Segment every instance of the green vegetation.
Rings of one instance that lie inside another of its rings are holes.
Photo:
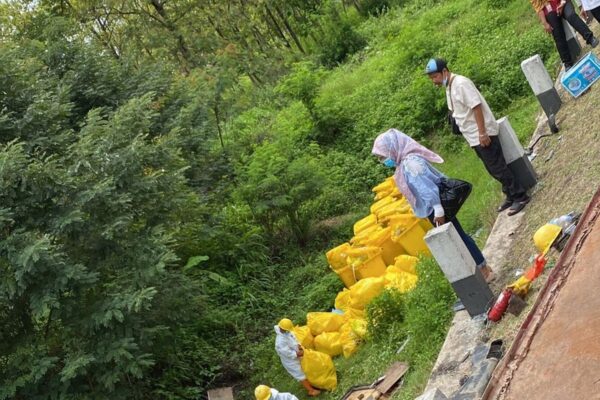
[[[0,355],[0,399],[197,399],[210,388],[231,384],[245,399],[258,381],[298,393],[300,388],[283,371],[273,349],[273,324],[284,315],[301,324],[307,312],[330,309],[342,284],[327,267],[323,252],[350,238],[353,222],[365,215],[372,200],[370,189],[389,173],[369,156],[375,134],[395,126],[440,152],[447,162],[440,167],[447,174],[472,181],[475,189],[460,218],[471,233],[484,226],[498,198],[498,189],[472,151],[444,126],[445,98],[422,73],[428,57],[445,56],[453,69],[474,79],[498,116],[508,113],[522,141],[529,135],[537,108],[519,68],[520,61],[536,52],[553,62],[553,42],[545,36],[527,2],[406,0],[240,1],[205,2],[152,0],[147,2],[16,0],[0,3]],[[340,388],[321,398],[337,398],[347,387],[371,381],[394,359],[408,360],[412,366],[400,398],[410,398],[422,388],[446,331],[453,295],[435,264],[427,260],[420,265],[421,284],[406,298],[387,292],[371,305],[371,337],[350,360],[337,359]],[[397,354],[398,347],[410,336],[406,349]]]

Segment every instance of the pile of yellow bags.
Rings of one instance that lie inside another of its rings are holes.
[[[348,289],[362,279],[387,275],[387,266],[395,264],[395,258],[401,255],[417,256],[430,254],[424,240],[425,233],[433,227],[427,219],[420,219],[415,216],[408,202],[398,191],[392,176],[373,189],[376,201],[371,207],[369,215],[355,223],[353,228],[354,236],[350,241],[330,250],[325,254],[331,268],[340,278]],[[409,288],[412,277],[404,276],[402,278],[396,277],[394,286],[400,288]]]
[[[371,207],[371,214],[354,224],[354,236],[349,243],[345,243],[327,252],[326,256],[331,268],[340,278],[346,287],[335,297],[335,308],[341,313],[331,312],[308,312],[307,317],[307,325],[294,327],[293,331],[298,341],[305,349],[301,364],[308,380],[316,387],[328,390],[334,389],[337,384],[336,372],[331,358],[342,354],[347,358],[354,354],[367,333],[367,323],[365,319],[365,308],[369,302],[387,288],[392,288],[404,293],[411,291],[416,286],[418,279],[416,266],[419,254],[430,254],[423,239],[427,230],[432,227],[428,220],[420,219],[413,215],[410,206],[397,189],[392,176],[374,188],[376,202]]]

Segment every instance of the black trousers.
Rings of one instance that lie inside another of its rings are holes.
[[[573,65],[575,61],[571,58],[568,46],[564,29],[562,23],[563,18],[580,34],[581,34],[588,45],[594,37],[592,32],[589,28],[576,12],[570,0],[568,0],[564,7],[560,17],[556,12],[551,12],[546,15],[546,19],[553,29],[552,34],[561,60],[566,67],[569,67]]]
[[[592,14],[595,19],[599,22],[600,22],[600,7],[597,7],[593,9],[588,11],[587,12]]]
[[[486,169],[491,176],[501,183],[503,192],[509,201],[519,201],[523,200],[527,197],[526,191],[520,184],[506,164],[503,154],[499,138],[496,136],[490,136],[491,144],[487,147],[475,146],[473,148],[483,163]]]

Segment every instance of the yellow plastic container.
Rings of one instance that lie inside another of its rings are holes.
[[[431,222],[427,218],[418,219],[421,226],[426,232],[433,228],[433,226]]]
[[[375,246],[381,248],[381,255],[386,266],[394,263],[394,259],[399,255],[406,253],[402,245],[397,242],[393,241],[391,235],[392,231],[390,227],[384,228],[379,227],[377,230],[360,235],[354,238],[354,242],[356,245]]]
[[[383,259],[381,255],[376,255],[354,268],[354,274],[357,280],[361,280],[366,278],[375,277],[379,277],[385,275],[386,269],[386,264]]]
[[[396,199],[390,196],[387,196],[377,201],[373,204],[371,205],[370,210],[371,214],[373,214],[377,215],[378,210],[385,206],[390,204],[396,201]]]
[[[401,192],[399,191],[397,187],[394,187],[394,188],[390,193],[389,195],[397,199],[397,200],[401,200],[405,199]]]
[[[395,192],[392,190],[388,190],[390,191],[382,191],[377,193],[374,197],[375,201],[378,201],[388,196],[390,196]]]
[[[413,224],[413,223],[419,219],[413,214],[398,214],[391,216],[385,220],[386,226],[391,227],[393,232],[399,229],[405,229]]]
[[[375,186],[372,190],[372,192],[377,193],[375,194],[382,192],[389,191],[393,190],[396,186],[395,184],[393,175],[384,180],[383,182]]]
[[[409,226],[404,229],[395,229],[392,233],[392,240],[396,243],[400,244],[409,255],[416,256],[422,254],[427,255],[431,255],[431,254],[424,240],[426,232],[422,227],[419,220],[416,220]]]
[[[373,214],[369,214],[368,216],[356,222],[353,227],[354,234],[357,235],[364,230],[376,225],[377,225],[377,217]]]
[[[336,270],[333,270],[339,277],[342,281],[346,288],[350,288],[355,284],[357,280],[354,273],[353,268],[349,266]]]
[[[392,203],[383,207],[378,210],[376,215],[378,219],[383,220],[387,219],[392,218],[397,215],[412,214],[412,210],[409,204],[402,201],[396,201]]]
[[[348,256],[346,260],[347,265],[355,268],[362,264],[368,260],[381,254],[381,247],[365,244],[356,244],[347,250]]]
[[[357,235],[350,239],[350,243],[354,246],[364,246],[365,244],[365,238],[367,238],[371,235],[374,234],[382,228],[382,226],[378,225],[374,225],[367,228],[366,228]]]
[[[348,243],[344,243],[330,250],[325,254],[329,264],[334,271],[344,268],[347,264],[346,260],[348,256],[347,252],[352,246]]]

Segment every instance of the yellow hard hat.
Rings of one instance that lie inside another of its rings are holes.
[[[293,328],[293,323],[290,319],[284,318],[285,319],[281,319],[278,324],[279,328],[280,328],[287,331],[291,331]]]
[[[271,392],[269,387],[265,385],[260,385],[255,388],[255,394],[256,400],[268,400],[271,396]]]
[[[539,228],[534,235],[533,238],[535,245],[538,250],[542,255],[546,255],[552,245],[561,232],[561,227],[557,225],[551,224],[546,224]]]

